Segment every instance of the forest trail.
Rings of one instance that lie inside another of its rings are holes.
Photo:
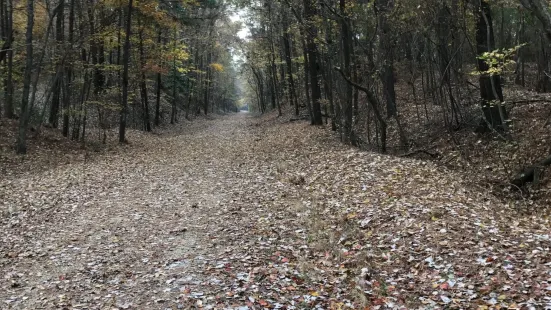
[[[243,112],[212,121],[199,121],[169,135],[150,135],[118,154],[101,156],[91,161],[74,163],[43,172],[24,174],[4,179],[0,183],[1,234],[0,239],[0,308],[5,309],[315,309],[362,309],[367,306],[387,308],[497,307],[550,306],[551,268],[549,225],[545,217],[523,215],[470,185],[463,184],[460,176],[428,163],[362,152],[344,147],[325,130],[299,122],[287,123],[270,116],[261,120]]]

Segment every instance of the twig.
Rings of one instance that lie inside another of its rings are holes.
[[[509,103],[513,105],[521,104],[525,104],[541,102],[551,102],[551,100],[540,98],[542,99],[531,99],[523,100],[513,101]]]
[[[421,153],[426,154],[432,157],[433,158],[439,159],[441,156],[441,154],[437,153],[432,153],[425,149],[418,149],[398,156],[401,157],[408,157]]]

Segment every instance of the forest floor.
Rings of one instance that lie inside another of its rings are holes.
[[[303,122],[289,122],[269,114],[261,119],[242,113],[211,120],[199,120],[162,135],[142,135],[134,143],[92,156],[76,150],[68,157],[38,161],[42,164],[14,170],[6,168],[0,183],[0,309],[423,309],[541,309],[551,306],[551,281],[550,228],[547,216],[528,213],[497,199],[484,190],[468,183],[462,175],[430,162],[380,155],[345,147],[325,129],[313,127]],[[13,157],[0,162],[14,164]]]

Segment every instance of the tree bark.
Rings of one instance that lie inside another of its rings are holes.
[[[302,43],[303,49],[302,47],[304,63],[303,65],[304,69],[304,83],[305,101],[311,122],[313,121],[311,93],[311,89],[309,81],[310,80],[309,75],[310,75],[309,70],[310,67],[309,62],[308,50],[307,48],[306,41],[303,37],[302,39]]]
[[[21,108],[21,115],[19,125],[18,135],[16,145],[16,152],[19,154],[25,154],[27,150],[26,141],[26,134],[30,116],[29,96],[30,92],[33,64],[33,38],[34,16],[34,0],[27,0],[26,13],[27,13],[26,36],[25,45],[26,43],[26,62],[23,80],[23,90]]]
[[[375,0],[375,7],[378,16],[379,44],[379,58],[382,63],[381,66],[382,66],[380,75],[383,86],[383,94],[386,103],[387,117],[395,116],[397,112],[396,105],[395,80],[393,66],[393,48],[390,36],[392,35],[387,15],[391,8],[392,4],[392,0]]]
[[[372,109],[379,124],[381,133],[380,137],[381,147],[381,152],[386,154],[386,142],[387,128],[387,124],[379,108],[377,99],[376,98],[372,91],[365,87],[356,83],[346,76],[343,70],[339,68],[335,68],[335,70],[339,71],[342,76],[346,81],[346,82],[350,84],[356,88],[362,91],[366,94],[367,100]]]
[[[8,53],[12,48],[13,36],[13,0],[7,0],[5,4],[1,6],[6,10],[2,10],[4,15],[4,16],[0,21],[0,28],[2,28],[0,39],[5,42],[0,47],[0,62],[3,62],[6,57]]]
[[[68,114],[71,103],[72,93],[72,69],[70,66],[66,66],[65,69],[64,86],[63,109],[63,125],[62,132],[63,136],[67,137],[69,133],[70,118],[69,112]],[[74,32],[75,10],[75,0],[71,0],[70,4],[69,21],[69,36],[68,40],[71,46],[74,41]]]
[[[260,72],[253,67],[251,65],[251,69],[256,79],[258,92],[257,94],[261,111],[263,114],[265,111],[265,103],[264,88],[264,84],[262,76]]]
[[[52,97],[52,101],[50,106],[49,123],[54,128],[58,127],[59,110],[61,103],[61,91],[63,83],[63,76],[58,73],[63,71],[63,63],[61,63],[62,53],[62,48],[64,37],[64,29],[63,25],[64,19],[64,0],[60,0],[60,11],[57,16],[56,21],[56,55],[58,63],[56,69],[56,73],[53,75],[60,78],[56,78],[53,87],[54,88]]]
[[[5,5],[6,7],[5,19],[6,23],[5,27],[6,29],[6,36],[5,45],[8,50],[6,51],[7,61],[7,75],[4,81],[5,96],[4,115],[5,117],[10,119],[14,118],[13,99],[14,90],[13,81],[13,50],[11,44],[13,41],[13,0],[7,0]]]
[[[154,119],[155,126],[159,126],[160,124],[160,109],[161,89],[161,83],[162,81],[161,72],[158,72],[156,76],[156,95],[155,116],[155,121]],[[158,37],[157,41],[159,48],[161,45],[161,30],[159,27],[158,33]]]
[[[517,56],[515,74],[515,84],[525,87],[525,79],[524,62],[525,64],[524,55],[524,48],[520,47],[517,52]],[[523,10],[519,9],[518,13],[520,16],[519,26],[517,34],[517,40],[516,44],[519,45],[523,43],[525,36],[525,19]]]
[[[129,0],[127,12],[126,31],[125,38],[123,64],[124,65],[122,83],[122,100],[121,105],[119,131],[119,143],[126,143],[126,135],[125,137],[126,129],[127,116],[128,102],[128,86],[129,82],[128,80],[130,56],[130,45],[131,27],[133,4],[133,0]]]
[[[273,34],[273,25],[270,25],[270,31],[269,35],[270,41],[270,50],[271,54],[270,61],[270,66],[269,71],[271,75],[272,90],[276,105],[278,109],[278,116],[282,116],[281,104],[280,99],[278,88],[279,82],[278,84],[277,71],[276,56],[274,44],[273,39],[274,35]]]
[[[293,75],[292,56],[290,44],[291,40],[287,27],[288,27],[285,16],[284,21],[283,38],[285,57],[285,61],[287,68],[287,77],[290,89],[289,90],[291,101],[295,108],[295,115],[298,116],[299,114],[299,109],[298,100],[296,94],[296,88],[294,79]]]
[[[547,38],[550,44],[551,42],[551,14],[549,11],[549,1],[545,0],[520,0],[523,6],[532,12],[542,24]]]
[[[344,74],[348,77],[352,76],[351,63],[351,57],[352,41],[351,32],[349,28],[350,20],[347,16],[346,7],[347,0],[340,0],[341,25],[342,47],[343,45],[342,51],[344,63]],[[343,139],[345,143],[349,143],[352,135],[353,109],[353,85],[346,82],[344,96],[344,106],[342,109],[344,112],[344,124]]]
[[[304,7],[305,21],[308,23],[306,32],[307,50],[309,62],[310,85],[312,92],[312,125],[323,125],[321,109],[321,90],[319,82],[320,69],[318,45],[316,42],[318,33],[318,30],[315,24],[315,19],[317,15],[317,9],[313,0],[304,0]]]
[[[189,117],[191,105],[192,95],[194,90],[195,84],[191,79],[192,78],[188,77],[188,92],[187,101],[185,118],[189,120]]]
[[[151,126],[149,112],[149,104],[147,86],[147,82],[145,72],[146,61],[145,57],[145,53],[143,43],[143,29],[140,28],[139,35],[139,41],[140,63],[141,78],[140,85],[141,93],[143,108],[143,115],[144,131],[151,132]]]
[[[506,125],[505,121],[507,120],[506,112],[501,102],[504,102],[501,84],[501,79],[499,75],[489,75],[485,73],[489,68],[488,63],[483,59],[478,58],[477,62],[479,71],[481,72],[479,79],[481,102],[484,118],[484,122],[483,126],[494,129],[503,130]],[[492,19],[490,4],[483,0],[479,0],[479,5],[476,12],[477,18],[476,30],[477,54],[481,55],[492,50],[495,45],[495,40]]]
[[[542,24],[546,39],[547,39],[547,47],[551,49],[551,14],[549,10],[549,1],[543,0],[521,0],[522,5],[533,13],[540,22]],[[541,91],[545,92],[549,91],[551,80],[549,76],[551,72],[546,72],[545,70],[549,70],[549,60],[546,58],[539,62],[543,64],[543,72],[540,76],[540,81],[538,81],[539,87],[538,87]]]
[[[210,81],[212,72],[211,71],[210,64],[212,59],[212,55],[211,52],[208,52],[205,67],[206,72],[206,76],[204,82],[204,88],[205,86],[204,93],[204,104],[203,102],[204,108],[204,114],[207,115],[208,111],[209,101],[209,97]],[[213,112],[215,111],[210,111]]]

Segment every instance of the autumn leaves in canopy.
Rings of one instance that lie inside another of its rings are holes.
[[[140,1],[34,0],[25,1],[0,0],[1,42],[0,76],[3,84],[0,102],[4,118],[19,118],[20,129],[18,136],[17,149],[20,154],[26,152],[26,137],[28,130],[46,125],[61,129],[63,135],[75,140],[98,139],[105,142],[107,130],[119,127],[119,141],[125,142],[125,131],[127,126],[148,131],[164,122],[176,123],[182,117],[190,118],[197,113],[205,113],[233,109],[236,96],[229,48],[237,26],[228,19],[227,4],[218,1],[170,1],[144,0]],[[90,138],[86,129],[100,132]]]

